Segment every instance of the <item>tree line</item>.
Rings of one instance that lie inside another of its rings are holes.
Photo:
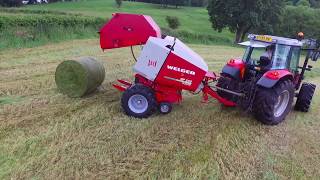
[[[208,2],[208,0],[126,0],[128,1],[141,2],[148,3],[159,4],[164,7],[166,7],[173,6],[177,8],[180,6],[186,6],[203,7],[207,6]],[[24,3],[21,2],[24,0],[0,0],[0,5],[4,6],[8,6],[11,7],[16,6],[14,7],[20,6]],[[65,1],[78,1],[76,0],[48,0],[49,4],[50,2]],[[119,3],[121,7],[122,0],[116,0],[119,7]],[[35,0],[28,0],[31,1],[37,1]]]
[[[148,3],[159,4],[163,6],[164,7],[168,7],[169,5],[174,6],[177,8],[179,6],[188,6],[199,7],[203,7],[207,6],[208,2],[208,0],[128,0],[131,1],[141,2]]]
[[[216,30],[221,31],[228,28],[230,31],[235,33],[235,43],[243,41],[248,33],[269,34],[294,38],[298,32],[303,32],[307,37],[320,39],[320,8],[319,10],[320,0],[210,0],[207,8],[212,26]]]

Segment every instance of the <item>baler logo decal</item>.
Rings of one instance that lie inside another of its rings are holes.
[[[194,75],[194,77],[196,73],[193,71],[177,67],[173,66],[167,65],[167,67],[169,70],[173,70],[174,71],[183,73],[191,75]]]
[[[166,79],[176,81],[182,83],[183,85],[190,86],[192,85],[192,80],[187,79],[183,78],[177,79],[171,77],[165,76],[163,77]]]
[[[148,62],[148,66],[151,66],[156,67],[157,61],[155,61],[149,60]]]

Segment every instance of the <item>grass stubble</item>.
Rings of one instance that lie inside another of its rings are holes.
[[[292,112],[284,123],[273,127],[265,126],[259,123],[251,116],[238,109],[225,108],[213,100],[206,104],[200,103],[201,95],[194,96],[184,91],[184,102],[180,105],[176,105],[171,113],[165,116],[157,114],[148,119],[140,120],[127,117],[122,111],[119,103],[121,94],[112,88],[111,83],[118,78],[131,78],[133,62],[128,49],[109,50],[103,53],[100,49],[96,40],[77,40],[67,42],[26,49],[0,51],[0,91],[2,98],[14,99],[0,105],[0,179],[53,179],[94,178],[101,179],[146,178],[155,179],[159,178],[192,179],[216,179],[220,178],[229,179],[316,179],[320,177],[320,169],[319,91],[316,93],[310,113]],[[75,59],[83,56],[92,56],[102,60],[106,69],[106,78],[99,91],[84,98],[72,99],[58,93],[54,80],[55,67],[64,60]],[[241,56],[243,49],[225,46],[191,45],[208,63],[211,70],[218,72],[228,58]],[[320,78],[313,74],[311,81],[319,86]],[[315,69],[320,66],[314,63]],[[140,48],[134,48],[138,52]]]

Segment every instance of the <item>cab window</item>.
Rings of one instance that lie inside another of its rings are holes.
[[[286,45],[277,44],[276,47],[273,58],[272,63],[272,69],[287,69],[288,65],[288,58],[290,54],[290,51],[291,47]]]
[[[265,48],[259,48],[247,47],[247,48],[244,55],[243,60],[249,62],[251,64],[258,64],[259,61],[261,56],[265,51]]]
[[[299,47],[293,47],[292,50],[292,52],[290,64],[290,69],[294,72],[298,71],[299,62],[300,56],[300,52],[301,48]]]

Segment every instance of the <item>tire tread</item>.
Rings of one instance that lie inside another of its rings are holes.
[[[310,108],[311,103],[316,87],[316,85],[309,83],[303,83],[299,92],[297,100],[295,106],[295,110],[301,111],[304,112],[308,112]]]

